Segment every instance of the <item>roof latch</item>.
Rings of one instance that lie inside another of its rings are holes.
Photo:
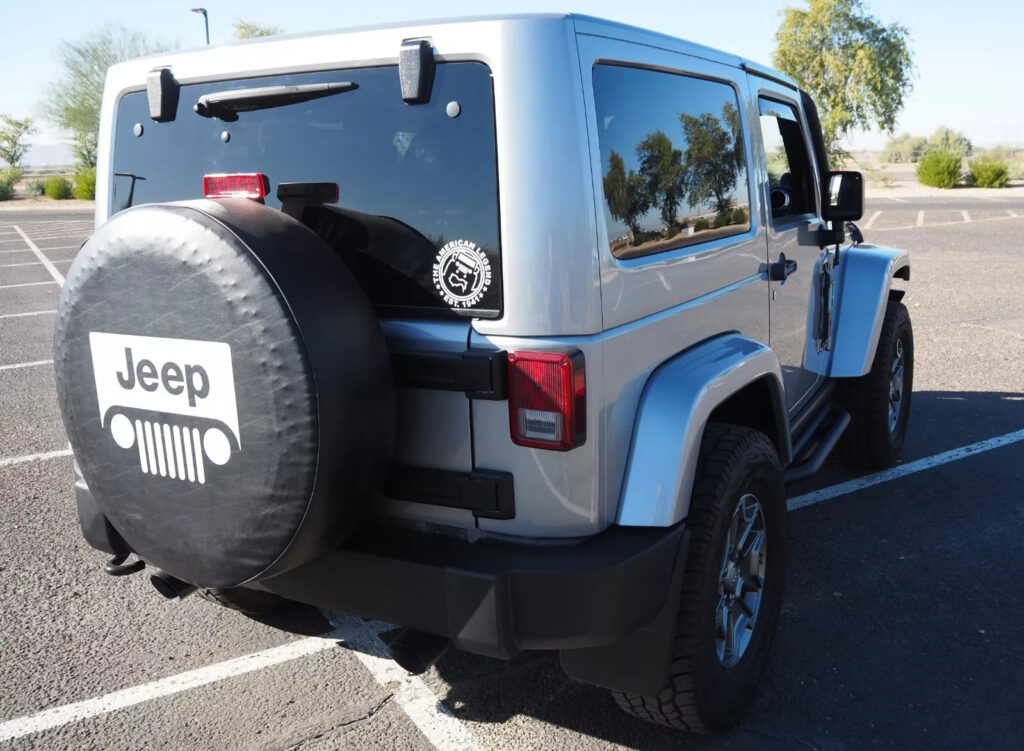
[[[175,119],[178,102],[180,86],[174,77],[169,67],[153,69],[147,77],[147,95],[151,119],[157,122],[170,122]]]
[[[426,39],[403,40],[400,50],[399,65],[399,73],[403,100],[408,104],[429,103],[436,65],[431,42]]]

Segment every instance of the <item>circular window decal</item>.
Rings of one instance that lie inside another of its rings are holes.
[[[455,240],[444,245],[437,254],[433,268],[433,282],[447,305],[454,308],[469,308],[475,306],[481,300],[491,283],[492,274],[490,264],[486,255],[475,243],[464,240]]]

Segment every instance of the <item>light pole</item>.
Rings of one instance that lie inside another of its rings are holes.
[[[205,30],[206,44],[209,45],[210,43],[209,30],[209,25],[207,9],[201,7],[197,8],[191,8],[192,12],[201,13],[204,18]]]

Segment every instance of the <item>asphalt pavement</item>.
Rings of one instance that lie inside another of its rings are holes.
[[[114,579],[102,574],[103,555],[87,547],[78,529],[71,484],[71,460],[55,399],[50,346],[59,285],[39,254],[63,275],[92,222],[86,214],[0,212],[0,628],[0,749],[431,749],[862,749],[1018,749],[1023,735],[1024,600],[1017,595],[1017,574],[1024,569],[1024,441],[1008,439],[999,447],[856,490],[859,476],[831,461],[821,475],[789,490],[791,499],[853,480],[855,489],[789,513],[790,556],[786,599],[769,674],[745,724],[719,738],[693,739],[622,715],[605,691],[568,681],[553,653],[527,653],[507,663],[451,652],[422,678],[409,678],[385,660],[376,625],[304,608],[261,623],[193,597],[173,605],[161,599],[142,575]],[[861,224],[868,242],[908,248],[913,256],[907,298],[916,334],[915,392],[902,466],[1024,429],[1024,246],[1024,199],[975,200],[953,192],[947,199],[870,198]]]

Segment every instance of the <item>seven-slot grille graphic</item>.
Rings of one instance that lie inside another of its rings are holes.
[[[139,456],[140,466],[143,472],[192,482],[205,483],[205,471],[201,438],[199,429],[144,420],[134,419],[134,426]]]

